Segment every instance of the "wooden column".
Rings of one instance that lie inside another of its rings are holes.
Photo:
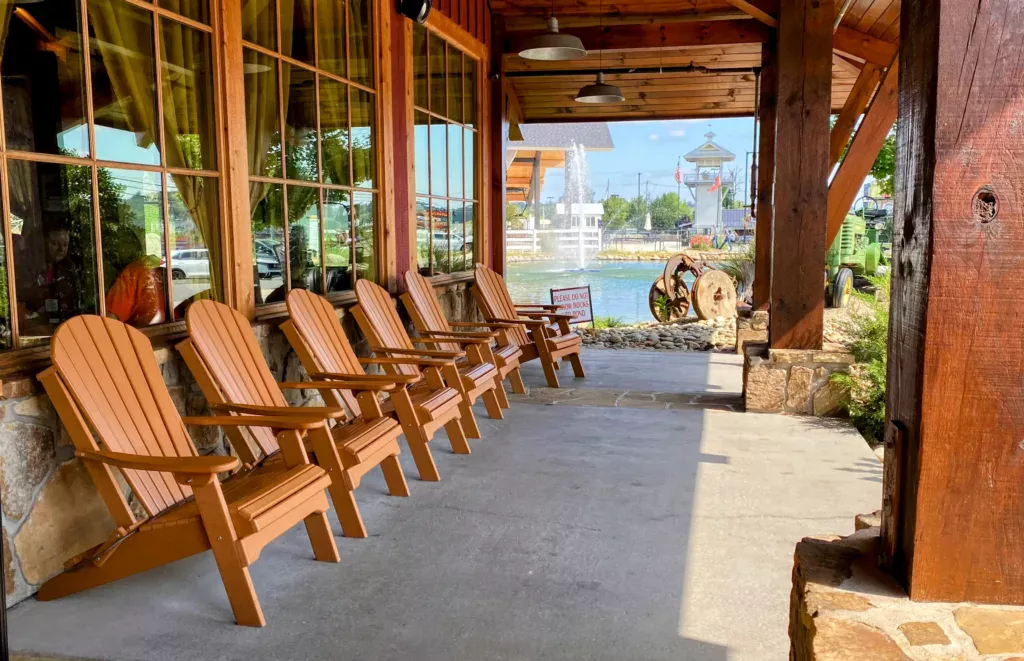
[[[777,66],[776,45],[773,40],[762,46],[762,68],[760,77],[758,162],[755,207],[755,253],[753,295],[753,308],[758,309],[769,306],[770,299],[772,266],[773,202],[773,190],[775,174],[776,130],[778,70]]]
[[[504,21],[500,15],[494,13],[490,37],[491,55],[488,90],[490,98],[488,124],[484,128],[485,138],[490,144],[490,167],[485,184],[490,190],[489,208],[485,212],[489,230],[490,253],[487,257],[489,267],[504,275],[505,265],[505,250],[506,150],[509,126],[505,89],[505,80],[503,63]]]
[[[822,345],[824,298],[825,236],[831,95],[833,0],[781,0],[778,34],[778,112],[776,126],[776,140],[780,153],[776,161],[774,196],[774,218],[771,299],[770,341],[773,348],[792,349],[819,349]]]
[[[892,571],[916,600],[1024,604],[1024,334],[1021,321],[1024,299],[1024,125],[1024,4],[1018,0],[988,0],[979,4],[953,0],[904,0],[902,5],[894,253],[889,352],[883,539]]]
[[[394,223],[393,232],[395,248],[395,273],[399,290],[404,291],[404,272],[415,268],[416,235],[414,197],[411,190],[414,177],[413,95],[414,91],[411,59],[412,21],[396,14],[391,21],[390,32],[392,59],[392,86],[393,152],[395,178],[394,195]]]

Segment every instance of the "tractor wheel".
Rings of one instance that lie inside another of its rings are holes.
[[[685,286],[672,288],[675,298],[670,297],[669,290],[664,286],[664,277],[659,277],[649,290],[649,309],[656,320],[662,323],[675,321],[684,317],[689,312],[690,300],[689,292]]]
[[[852,271],[847,268],[841,268],[838,272],[832,286],[832,295],[831,300],[833,308],[843,308],[847,306],[852,298],[853,293],[854,277]]]
[[[864,275],[871,277],[876,276],[881,259],[881,246],[876,243],[868,244],[865,250],[864,265]]]

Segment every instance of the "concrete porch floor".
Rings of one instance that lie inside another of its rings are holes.
[[[532,395],[516,398],[504,421],[492,421],[478,408],[484,439],[472,441],[473,455],[453,456],[442,434],[433,444],[442,482],[420,483],[407,450],[401,457],[413,494],[407,499],[389,497],[380,471],[369,474],[356,494],[371,537],[360,541],[338,537],[341,565],[316,564],[301,526],[266,548],[251,572],[269,625],[260,630],[235,626],[210,553],[55,602],[26,601],[8,612],[11,648],[17,653],[116,660],[391,659],[443,660],[524,659],[771,661],[788,659],[787,625],[793,546],[802,536],[853,532],[853,515],[878,509],[882,468],[858,434],[844,422],[737,412],[742,364],[734,355],[660,352],[588,351],[583,358],[591,378],[576,381],[567,365],[559,372],[564,390],[548,391],[536,363],[523,368]]]

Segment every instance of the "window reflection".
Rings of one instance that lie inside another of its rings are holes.
[[[211,178],[172,175],[168,177],[168,203],[170,214],[170,231],[173,319],[182,319],[187,308],[193,301],[207,298],[219,299],[221,277],[216,256],[220,251],[217,229],[219,207],[217,181]]]
[[[428,108],[427,86],[428,82],[427,73],[427,29],[417,23],[413,25],[413,50],[414,104],[424,108]]]
[[[454,121],[459,122],[463,122],[462,115],[463,96],[462,85],[462,55],[460,51],[454,48],[448,48],[448,67],[447,74],[448,96],[448,117]]]
[[[447,196],[447,125],[442,121],[432,118],[429,131],[430,177],[430,191],[432,195]]]
[[[430,82],[430,110],[442,116],[447,116],[446,99],[447,92],[445,78],[446,58],[444,41],[432,33],[428,32],[428,47]]]
[[[210,35],[171,20],[160,19],[161,35],[161,73],[163,88],[163,117],[167,166],[214,171],[217,167],[213,85],[213,72]]]
[[[320,272],[320,220],[318,196],[318,189],[314,187],[300,186],[287,186],[287,197],[289,224],[289,258],[291,277],[290,285],[292,289],[308,289],[316,293],[323,293]]]
[[[414,154],[415,193],[420,194],[429,194],[429,156],[428,133],[429,129],[427,115],[416,110],[414,124]]]
[[[242,0],[242,38],[247,41],[272,50],[276,49],[276,9],[274,0]]]
[[[444,200],[432,199],[430,211],[432,229],[431,239],[432,243],[432,257],[435,272],[446,273],[450,272],[449,218],[448,209],[448,202]]]
[[[345,0],[318,0],[317,11],[319,60],[318,68],[343,77],[347,77],[346,64],[346,49]]]
[[[357,278],[376,280],[376,266],[374,246],[375,242],[375,225],[374,194],[362,192],[355,192],[353,197],[355,212],[356,262]]]
[[[351,60],[349,77],[354,81],[367,86],[373,86],[374,62],[372,40],[373,30],[371,18],[371,10],[372,0],[348,0],[351,21],[349,35]]]
[[[463,150],[462,138],[463,130],[461,126],[454,124],[449,124],[447,133],[448,147],[448,196],[459,198],[463,197],[463,168],[462,164]]]
[[[281,12],[282,54],[311,65],[315,64],[314,43],[314,17],[313,0],[288,0],[281,3],[280,14]]]
[[[352,87],[351,91],[352,107],[352,156],[355,187],[372,188],[375,184],[374,145],[374,119],[375,113],[374,104],[375,96],[358,88]]]
[[[430,200],[425,197],[417,197],[415,205],[418,270],[420,274],[431,275],[431,263],[432,244],[430,208]]]
[[[316,128],[317,112],[315,82],[315,74],[303,68],[282,63],[283,76],[287,82],[286,131],[286,161],[288,178],[312,181],[318,181],[317,152],[317,135]]]
[[[256,201],[252,205],[251,229],[253,240],[256,298],[256,304],[284,300],[284,274],[285,254],[283,208],[283,186],[276,184],[266,184],[253,181],[250,185],[250,199]]]
[[[246,112],[249,171],[251,175],[277,177],[281,177],[281,160],[280,117],[278,101],[278,81],[276,60],[259,52],[243,48],[244,60],[243,66],[246,100]]]
[[[324,213],[324,239],[325,263],[327,274],[327,292],[348,291],[353,286],[352,273],[352,231],[349,192],[329,189],[325,192]]]
[[[344,84],[325,77],[320,77],[320,125],[323,138],[322,142],[323,155],[324,183],[343,185],[350,185],[349,158],[348,104],[348,87]]]

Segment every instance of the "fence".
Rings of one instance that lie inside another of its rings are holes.
[[[579,229],[551,229],[535,230],[506,230],[506,251],[511,252],[542,252],[549,246],[554,249],[550,252],[573,252],[578,249],[579,241]],[[599,252],[603,247],[603,231],[599,228],[584,228],[583,233],[584,250],[588,252]]]

